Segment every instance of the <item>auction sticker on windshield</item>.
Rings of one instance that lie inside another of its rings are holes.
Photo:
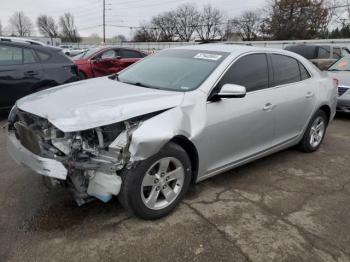
[[[222,55],[211,54],[205,53],[199,53],[195,55],[194,58],[199,59],[203,59],[215,61],[219,60],[222,56]]]

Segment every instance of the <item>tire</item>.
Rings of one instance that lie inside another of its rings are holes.
[[[308,153],[313,152],[319,149],[319,148],[322,143],[326,133],[326,131],[328,124],[328,119],[325,112],[322,110],[320,110],[316,112],[316,113],[312,118],[308,126],[300,143],[299,144],[299,149],[304,152]],[[316,126],[321,124],[321,122],[323,123],[323,127],[320,126],[321,129],[318,131],[323,131],[320,133],[316,136],[315,130],[317,130]],[[313,135],[313,140],[312,138]]]
[[[80,71],[78,72],[79,80],[83,80],[87,78],[84,72]]]
[[[183,148],[176,144],[170,142],[165,146],[155,155],[141,162],[135,167],[129,170],[125,170],[121,175],[122,179],[122,185],[121,190],[118,196],[120,202],[125,209],[131,213],[143,219],[150,220],[158,219],[171,213],[183,198],[188,190],[190,184],[192,172],[191,171],[191,163],[189,157]]]

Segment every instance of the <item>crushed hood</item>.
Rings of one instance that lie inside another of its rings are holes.
[[[114,123],[129,119],[138,116],[170,108],[175,107],[181,103],[184,95],[182,92],[165,91],[161,90],[145,88],[127,84],[112,80],[107,77],[93,79],[72,83],[42,91],[25,97],[17,101],[17,107],[22,110],[47,119],[56,127],[65,132],[70,132],[84,130]]]

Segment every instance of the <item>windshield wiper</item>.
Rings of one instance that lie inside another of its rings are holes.
[[[341,71],[343,70],[335,69],[329,69],[326,71]]]
[[[149,85],[139,82],[129,82],[125,81],[127,82],[120,81],[124,83],[133,85],[142,87],[147,88],[156,89],[160,89],[160,88]]]

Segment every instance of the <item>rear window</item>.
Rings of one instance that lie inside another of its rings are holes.
[[[120,56],[123,58],[141,58],[143,57],[139,52],[131,50],[127,50],[121,49],[120,52]]]
[[[36,51],[37,55],[39,56],[40,60],[44,62],[48,60],[49,60],[50,56],[49,54],[41,51]]]
[[[297,46],[288,46],[284,49],[298,54],[310,60],[310,59],[314,59],[316,56],[316,47],[314,46],[306,46],[308,45],[299,46],[295,45]]]
[[[291,83],[300,81],[301,79],[298,60],[294,59],[294,58],[283,55],[276,54],[272,54],[271,56],[273,68],[274,76],[274,86],[277,86]]]

